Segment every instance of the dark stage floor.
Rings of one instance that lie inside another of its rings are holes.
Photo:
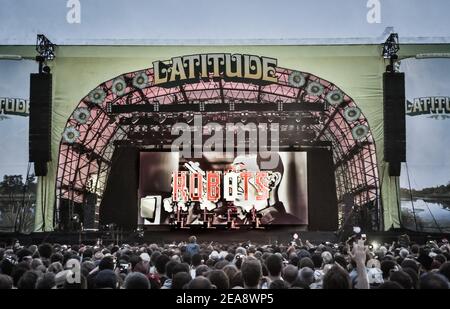
[[[138,232],[87,231],[77,232],[44,232],[27,234],[11,233],[0,233],[0,241],[8,245],[17,239],[23,244],[33,244],[45,242],[54,243],[77,243],[94,244],[100,238],[105,245],[112,242],[127,243],[166,243],[183,241],[187,241],[188,237],[192,235],[196,235],[199,242],[246,242],[248,241],[256,243],[286,243],[292,241],[292,235],[297,232],[303,240],[309,239],[311,242],[332,241],[338,240],[334,232],[313,232],[305,231],[305,227],[273,227],[269,229],[254,229],[242,228],[234,230],[193,228],[183,229],[172,229],[166,226],[156,226],[154,227],[146,227],[144,231]]]
[[[286,244],[292,240],[292,235],[296,232],[303,241],[308,240],[313,243],[316,244],[328,241],[335,242],[339,240],[338,233],[327,231],[305,231],[305,227],[273,227],[269,229],[257,230],[253,229],[243,228],[237,230],[195,229],[181,229],[173,230],[166,226],[157,226],[153,227],[147,227],[144,231],[138,232],[121,232],[101,231],[63,232],[58,231],[52,232],[43,232],[27,234],[11,233],[0,233],[0,242],[4,245],[11,245],[15,240],[19,240],[22,245],[39,244],[44,242],[64,244],[74,244],[79,243],[90,244],[94,244],[100,239],[104,245],[112,243],[167,243],[183,241],[187,241],[188,237],[192,235],[196,235],[199,242],[221,242],[226,243],[237,242],[237,243],[250,241],[254,243],[267,244],[283,243]],[[448,234],[430,234],[416,233],[404,230],[395,230],[386,232],[377,232],[367,233],[367,237],[369,242],[373,241],[389,243],[398,239],[398,236],[406,233],[410,236],[411,240],[420,243],[424,243],[428,240],[439,240],[445,237],[450,237]]]

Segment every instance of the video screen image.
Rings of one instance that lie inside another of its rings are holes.
[[[140,199],[138,224],[149,225],[170,224],[181,221],[185,225],[225,225],[232,220],[239,225],[250,225],[257,217],[261,224],[272,225],[308,225],[307,157],[305,152],[283,152],[267,154],[246,154],[230,157],[211,152],[202,154],[201,158],[183,158],[178,152],[149,152],[141,151],[140,159],[139,195]]]

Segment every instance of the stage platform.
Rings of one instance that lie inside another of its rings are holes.
[[[187,241],[188,237],[192,235],[197,236],[199,242],[240,243],[244,243],[249,241],[256,244],[286,244],[290,242],[294,233],[297,233],[303,241],[309,240],[312,244],[317,244],[325,242],[339,242],[339,232],[327,231],[305,231],[305,227],[273,227],[269,229],[247,229],[243,228],[235,230],[218,230],[194,228],[188,229],[172,229],[162,226],[156,226],[140,231],[126,231],[122,232],[112,231],[89,231],[67,232],[56,231],[52,232],[38,232],[29,234],[13,233],[0,233],[0,241],[1,245],[10,245],[17,240],[23,245],[39,244],[43,242],[65,244],[86,244],[93,245],[100,239],[104,246],[113,243],[126,244],[151,243],[165,244],[174,242]],[[367,238],[369,243],[375,241],[379,243],[385,242],[390,243],[397,240],[400,235],[408,234],[411,240],[420,244],[424,244],[428,240],[440,240],[443,238],[450,238],[450,234],[429,234],[413,232],[400,229],[386,232],[377,232],[367,233]]]

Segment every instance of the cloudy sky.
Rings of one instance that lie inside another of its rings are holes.
[[[450,10],[450,0],[323,0],[319,1],[291,0],[126,0],[0,0],[0,44],[34,44],[36,33],[43,33],[59,44],[107,42],[113,44],[119,44],[130,40],[139,44],[147,40],[154,41],[213,40],[217,42],[224,40],[269,39],[278,40],[301,40],[322,39],[318,42],[331,42],[337,39],[357,38],[367,42],[376,42],[382,34],[385,28],[392,26],[400,33],[403,41],[416,40],[439,40],[450,37],[450,20],[447,15]],[[71,2],[79,2],[81,6],[81,23],[69,24],[66,18]],[[380,23],[369,23],[367,19],[368,7],[373,7],[373,3],[380,4]]]

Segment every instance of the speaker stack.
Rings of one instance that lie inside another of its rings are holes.
[[[383,80],[384,100],[383,104],[384,114],[384,160],[389,163],[389,176],[400,176],[401,168],[401,162],[406,162],[406,136],[405,113],[405,78],[404,73],[394,72],[387,72],[383,74]]]
[[[51,117],[52,95],[52,75],[47,73],[30,74],[30,94],[29,139],[29,161],[34,163],[35,176],[47,176],[47,162],[51,161]]]
[[[94,229],[97,227],[96,224],[96,213],[97,195],[94,193],[87,193],[85,196],[85,200],[83,212],[83,225],[84,229]]]

